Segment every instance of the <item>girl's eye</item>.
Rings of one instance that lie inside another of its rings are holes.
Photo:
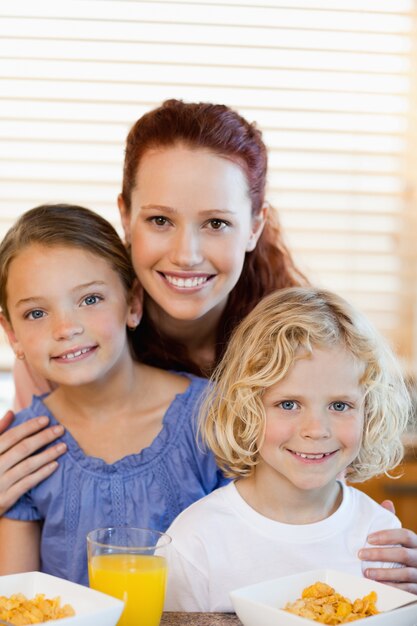
[[[294,401],[288,400],[290,401],[285,401],[281,402],[278,406],[283,409],[287,411],[289,411],[293,410],[297,408],[296,402]]]
[[[42,310],[32,310],[25,315],[25,318],[33,320],[41,319],[45,314]]]
[[[338,412],[342,412],[346,411],[349,407],[349,405],[347,403],[339,401],[335,401],[337,402],[333,402],[330,406],[332,409]]]
[[[165,226],[168,222],[167,218],[166,218],[162,216],[157,216],[150,218],[151,219],[149,220],[157,226]]]
[[[90,296],[85,297],[82,302],[82,305],[86,305],[88,306],[96,304],[102,300],[102,299],[100,296],[96,295],[88,295]]]
[[[209,222],[210,228],[213,230],[222,230],[228,226],[228,223],[223,220],[219,219],[211,219]]]

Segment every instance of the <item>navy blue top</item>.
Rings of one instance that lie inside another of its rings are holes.
[[[41,544],[41,571],[83,584],[88,584],[86,549],[86,535],[91,529],[113,526],[133,526],[165,531],[178,514],[190,504],[228,482],[217,467],[212,453],[202,450],[196,439],[196,419],[201,398],[208,381],[184,373],[190,380],[190,384],[184,393],[177,395],[167,410],[163,420],[163,427],[150,446],[135,454],[129,455],[111,464],[99,458],[86,456],[70,433],[66,430],[61,440],[67,444],[68,450],[59,460],[59,467],[51,476],[24,495],[5,515],[10,518],[20,520],[39,520],[43,522]],[[47,415],[51,424],[59,423],[42,401],[45,396],[34,396],[31,406],[17,414],[13,425],[19,424],[33,417]]]

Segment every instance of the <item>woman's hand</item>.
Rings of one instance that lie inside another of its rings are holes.
[[[413,531],[401,528],[375,532],[368,536],[368,542],[376,546],[372,548],[364,548],[359,551],[359,557],[361,560],[399,563],[403,567],[375,568],[368,568],[364,573],[366,577],[397,587],[415,594],[417,594],[417,535]]]
[[[8,427],[12,422],[14,417],[12,412],[8,411],[0,421],[0,516],[6,511],[27,491],[50,475],[58,465],[55,459],[66,451],[66,445],[61,442],[35,455],[33,453],[63,435],[64,429],[59,424],[50,428],[45,428],[49,422],[47,417],[34,418],[5,432]]]

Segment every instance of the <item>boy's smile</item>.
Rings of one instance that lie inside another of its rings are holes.
[[[334,490],[336,478],[343,473],[356,457],[361,445],[363,426],[363,391],[360,384],[362,368],[341,344],[330,348],[314,348],[311,356],[303,356],[295,361],[285,378],[268,388],[263,397],[266,419],[265,435],[259,451],[260,460],[255,469],[256,489],[276,491],[285,500],[284,493],[288,494],[290,502],[297,493],[304,498],[307,492],[314,493],[319,502]]]

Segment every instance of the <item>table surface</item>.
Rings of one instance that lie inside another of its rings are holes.
[[[183,613],[167,612],[163,614],[160,626],[242,626],[241,622],[234,613]]]

